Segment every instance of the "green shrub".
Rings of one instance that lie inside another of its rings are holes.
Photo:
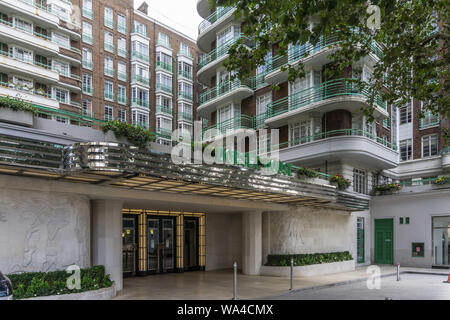
[[[0,108],[9,108],[15,111],[24,111],[33,113],[35,116],[37,113],[37,108],[33,105],[29,103],[19,99],[10,97],[8,96],[6,97],[0,96]]]
[[[111,287],[113,283],[110,279],[109,275],[105,274],[104,266],[95,266],[87,269],[81,269],[81,289],[79,290],[75,289],[71,290],[67,288],[67,280],[70,275],[64,271],[57,271],[45,273],[43,272],[33,272],[18,274],[12,274],[8,275],[13,285],[13,295],[14,299],[21,299],[42,296],[57,295],[84,292],[104,288]]]
[[[304,266],[308,265],[329,263],[336,262],[353,260],[352,255],[347,251],[343,252],[324,253],[304,254],[280,255],[268,255],[267,266],[290,266],[291,262],[291,259],[294,259],[294,266]]]
[[[154,135],[150,131],[139,126],[137,126],[123,122],[115,121],[110,121],[106,123],[102,126],[102,131],[106,133],[111,130],[117,138],[123,137],[127,138],[129,142],[136,146],[140,148],[146,148],[147,144],[151,142],[155,141]]]
[[[311,169],[303,167],[300,167],[297,172],[298,177],[301,178],[305,177],[312,178],[316,178],[320,175],[317,172]]]
[[[345,179],[342,175],[338,174],[330,178],[330,183],[336,184],[339,190],[344,190],[351,186],[351,181],[347,179]]]

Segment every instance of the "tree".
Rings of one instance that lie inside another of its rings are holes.
[[[210,6],[233,6],[237,8],[235,15],[243,21],[241,31],[245,36],[253,38],[257,45],[251,51],[239,39],[229,50],[229,58],[224,63],[229,71],[237,71],[236,77],[242,80],[251,76],[256,68],[266,63],[265,58],[272,50],[272,46],[276,45],[277,55],[286,55],[290,44],[304,45],[308,43],[314,46],[321,39],[337,38],[339,45],[334,53],[330,54],[332,68],[327,68],[327,77],[339,75],[348,66],[366,56],[380,44],[382,53],[373,70],[373,75],[370,82],[356,81],[358,86],[365,87],[369,94],[369,107],[362,111],[371,118],[374,108],[373,103],[378,96],[394,106],[401,106],[409,102],[414,98],[424,102],[424,110],[450,118],[450,102],[448,94],[450,82],[449,69],[449,42],[450,0],[373,0],[372,5],[379,9],[381,20],[378,28],[370,28],[375,22],[377,11],[368,9],[370,2],[362,0],[210,0]],[[294,67],[289,65],[282,68],[289,71],[289,81],[305,75],[302,62]]]

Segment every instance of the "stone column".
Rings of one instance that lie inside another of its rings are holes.
[[[262,263],[262,211],[253,211],[249,212],[242,212],[242,229],[243,235],[242,239],[243,243],[242,264],[243,264],[242,269],[243,274],[250,275],[259,275]]]
[[[107,274],[110,274],[112,280],[115,282],[116,290],[122,290],[123,285],[122,252],[122,214],[123,202],[114,200],[94,200],[92,203],[92,253],[93,265],[104,265]]]

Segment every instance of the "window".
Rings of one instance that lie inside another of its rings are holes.
[[[156,99],[157,106],[163,107],[167,110],[171,110],[172,108],[172,98],[166,97],[167,96],[158,95],[157,94]]]
[[[93,69],[92,50],[89,48],[83,48],[82,51],[82,58],[83,68],[86,68],[91,70]]]
[[[411,139],[408,139],[400,141],[400,157],[401,161],[405,161],[412,160],[412,141]]]
[[[436,135],[428,135],[430,136],[426,136],[422,137],[422,158],[439,155],[438,154],[438,136]]]
[[[126,87],[122,85],[118,85],[118,98],[117,96],[118,103],[122,104],[126,104],[127,102],[126,91]]]
[[[147,32],[146,25],[143,24],[137,21],[134,21],[133,32],[144,36],[147,37]]]
[[[217,47],[219,47],[225,44],[233,38],[233,26],[229,26],[224,30],[218,33],[217,36]]]
[[[365,194],[367,193],[367,185],[366,172],[355,168],[353,171],[353,188],[355,192]]]
[[[267,110],[267,106],[272,102],[272,96],[271,92],[269,92],[267,93],[256,97],[256,111],[257,115],[264,114],[265,114]]]
[[[83,0],[83,4],[82,11],[83,16],[89,18],[89,19],[93,19],[93,13],[92,0]]]
[[[10,47],[9,50],[10,54],[16,59],[26,62],[28,62],[32,63],[33,61],[33,52],[29,50],[27,50],[20,48],[14,47]]]
[[[104,97],[105,99],[113,101],[114,99],[114,93],[113,86],[113,82],[109,81],[105,81]]]
[[[69,123],[69,119],[67,117],[57,116],[59,115],[56,115],[52,116],[52,118],[55,122],[56,121],[60,123],[64,123],[67,124]]]
[[[52,61],[52,66],[54,70],[58,72],[60,74],[66,76],[70,76],[70,66],[68,63],[62,62],[55,60]]]
[[[149,118],[148,113],[141,111],[137,110],[133,110],[132,113],[132,120],[133,124],[139,126],[143,128],[147,128],[149,127],[148,122],[149,124]]]
[[[158,39],[158,44],[164,45],[165,46],[170,47],[170,41],[168,35],[163,33],[159,32]]]
[[[82,89],[83,93],[88,94],[92,94],[93,92],[92,79],[92,75],[84,73],[83,72],[82,81]]]
[[[69,91],[64,89],[58,88],[53,88],[53,98],[62,103],[69,104],[70,102],[70,95]]]
[[[135,57],[148,63],[149,61],[149,47],[148,45],[136,40],[132,42],[132,55]]]
[[[118,79],[123,81],[127,81],[127,70],[126,63],[119,61],[118,64]]]
[[[127,30],[126,25],[126,17],[124,15],[120,14],[118,14],[117,17],[117,31],[122,33],[125,34],[126,34]]]
[[[83,115],[92,117],[93,116],[92,111],[92,101],[88,99],[83,99],[82,102],[82,111]]]
[[[118,45],[117,54],[120,56],[126,58],[127,56],[126,39],[124,38],[118,38],[117,47]]]
[[[400,125],[404,124],[411,123],[412,118],[411,113],[411,104],[406,105],[408,106],[404,106],[400,108]]]
[[[118,112],[118,121],[121,122],[126,122],[126,110],[122,109],[119,109]]]
[[[22,78],[20,77],[14,76],[13,80],[16,87],[20,88],[20,89],[28,91],[29,90],[33,90],[34,86],[33,84],[33,80],[29,79]]]
[[[156,61],[157,61],[156,65],[157,67],[161,67],[166,70],[171,72],[172,70],[172,57],[162,52],[157,52],[156,55]]]
[[[180,46],[179,53],[189,57],[191,57],[190,50],[189,46],[182,42],[180,42]]]
[[[104,25],[112,29],[114,28],[114,24],[113,9],[112,9],[108,7],[104,7]]]
[[[272,57],[272,52],[268,52],[268,53],[265,58],[265,64],[260,66],[256,69],[256,75],[265,74],[267,72],[269,65],[269,63]]]
[[[109,56],[105,56],[104,61],[104,74],[111,77],[114,77],[114,62],[113,58]]]
[[[82,28],[82,36],[83,42],[90,44],[93,44],[92,30],[92,26],[90,23],[83,21]]]
[[[429,110],[423,110],[423,103],[422,104],[421,108],[423,111],[424,115],[425,116],[421,119],[420,120],[420,128],[427,128],[432,126],[439,125],[439,120],[440,122],[439,115],[436,111],[436,114]]]
[[[104,31],[104,49],[109,52],[114,53],[114,37],[112,33],[108,31]]]
[[[66,36],[62,35],[58,33],[52,32],[52,41],[56,42],[56,43],[62,47],[66,48],[70,48],[70,38]]]
[[[158,73],[156,74],[156,78],[157,90],[158,88],[158,87],[166,91],[172,91],[172,77],[163,73]]]
[[[108,121],[112,121],[114,120],[113,111],[113,107],[111,106],[105,105],[104,110],[104,120]]]
[[[299,122],[292,124],[289,125],[290,130],[289,131],[289,146],[293,146],[312,141],[311,140],[312,124],[312,119],[306,119],[308,120],[303,120]]]
[[[172,122],[170,119],[162,117],[157,117],[157,130],[168,131],[172,132]]]
[[[179,76],[181,76],[185,78],[193,80],[192,79],[193,69],[192,65],[187,63],[183,61],[179,61],[178,64],[178,72]]]
[[[61,19],[65,21],[68,21],[69,19],[69,12],[65,9],[57,5],[53,4],[52,3],[49,7],[52,13],[55,14]]]
[[[149,94],[148,90],[140,89],[142,88],[133,87],[132,90],[132,101],[133,105],[138,106],[149,108]]]
[[[190,100],[194,99],[193,98],[193,88],[192,84],[182,81],[181,80],[178,84],[178,95],[183,98]]]
[[[14,26],[18,29],[19,29],[28,33],[33,33],[33,24],[18,18],[14,18]]]
[[[178,105],[178,120],[193,121],[193,110],[192,105],[184,102],[179,102]]]

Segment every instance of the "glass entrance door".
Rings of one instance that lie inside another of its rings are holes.
[[[151,273],[161,273],[174,271],[175,265],[175,220],[171,217],[158,217],[154,216],[148,218],[148,272]]]
[[[450,234],[450,216],[446,217],[434,217],[433,220],[433,265],[436,266],[446,266],[446,267],[450,265],[450,244],[449,240]]]
[[[123,246],[122,248],[123,252],[123,272],[125,276],[131,276],[136,274],[137,262],[137,246],[138,248],[137,239],[137,217],[133,215],[124,215],[123,220],[123,228],[122,232]]]
[[[185,217],[184,220],[184,255],[183,253],[184,259],[184,270],[193,270],[197,269],[199,265],[198,260],[198,218],[189,218]]]

